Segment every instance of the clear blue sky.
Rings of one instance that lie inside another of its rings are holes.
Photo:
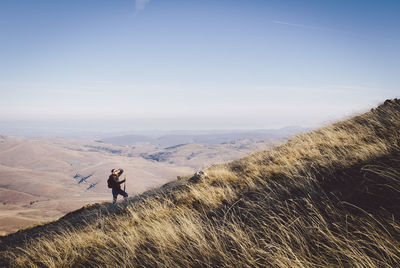
[[[334,0],[303,1],[271,0],[222,1],[118,0],[45,1],[41,0],[1,0],[0,8],[0,120],[130,120],[138,123],[137,128],[268,128],[289,125],[312,125],[366,109],[388,98],[400,97],[400,1]]]

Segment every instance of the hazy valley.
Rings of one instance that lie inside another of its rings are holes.
[[[127,179],[127,191],[131,196],[175,179],[179,175],[191,174],[196,170],[206,168],[212,164],[228,161],[242,157],[254,151],[265,149],[284,140],[289,136],[301,130],[300,128],[287,128],[281,130],[244,132],[202,133],[172,133],[157,138],[146,136],[131,135],[115,136],[96,141],[85,141],[73,139],[57,138],[32,138],[26,139],[0,135],[0,233],[5,234],[30,225],[55,219],[86,204],[111,200],[111,194],[106,184],[110,169],[116,167],[123,167]]]

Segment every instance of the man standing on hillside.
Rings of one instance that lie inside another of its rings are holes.
[[[113,204],[115,204],[116,203],[118,194],[122,195],[126,201],[128,194],[124,191],[122,190],[120,185],[125,182],[126,179],[119,181],[119,177],[122,175],[123,171],[123,169],[112,169],[111,171],[111,175],[109,176],[108,183],[108,187],[113,189],[112,190],[113,200]]]

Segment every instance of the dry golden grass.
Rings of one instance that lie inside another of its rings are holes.
[[[100,217],[96,222],[81,228],[68,228],[57,234],[49,234],[3,251],[1,257],[5,265],[20,267],[233,267],[273,266],[278,267],[394,267],[400,265],[400,157],[400,102],[390,101],[384,105],[364,114],[294,138],[285,144],[226,164],[215,165],[206,170],[208,176],[195,183],[186,180],[183,186],[154,196],[123,204],[125,213]]]

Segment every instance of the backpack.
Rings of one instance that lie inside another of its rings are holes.
[[[116,184],[115,183],[114,179],[112,175],[110,175],[107,181],[108,188],[114,188],[112,187]]]

